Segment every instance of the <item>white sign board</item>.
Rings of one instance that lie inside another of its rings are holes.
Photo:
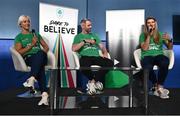
[[[76,9],[65,7],[54,5],[42,3],[40,3],[39,10],[39,26],[40,34],[41,34],[43,38],[47,39],[49,43],[48,42],[51,51],[52,50],[56,57],[58,67],[74,67],[74,62],[72,56],[72,52],[71,48],[74,36],[77,34],[78,13],[78,10]],[[65,70],[67,71],[61,71],[61,87],[68,87],[72,88],[76,86],[76,75],[75,71]]]

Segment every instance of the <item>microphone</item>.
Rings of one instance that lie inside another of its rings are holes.
[[[32,32],[33,36],[36,36],[35,31],[35,29],[32,29]]]
[[[153,27],[148,27],[148,32],[151,33],[153,29],[151,28]]]
[[[35,29],[31,29],[33,30],[31,31],[34,37],[36,37]],[[36,47],[37,45],[37,41],[35,45]]]

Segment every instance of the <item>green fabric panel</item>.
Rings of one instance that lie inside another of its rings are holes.
[[[117,71],[119,70],[115,71],[110,71],[106,74],[105,79],[105,87],[108,88],[120,88],[128,84],[129,84],[129,76],[121,71]]]

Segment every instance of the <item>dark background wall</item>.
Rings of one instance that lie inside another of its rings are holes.
[[[157,18],[158,24],[159,29],[163,32],[167,32],[171,34],[172,36],[172,15],[180,15],[180,9],[179,4],[180,6],[180,0],[138,0],[88,0],[88,17],[92,19],[94,28],[94,31],[98,33],[102,38],[103,39],[105,39],[106,21],[106,10],[120,10],[141,9],[145,9],[145,15],[148,16],[153,16]]]
[[[117,10],[140,9],[145,9],[146,16],[153,16],[157,18],[158,22],[159,29],[163,32],[168,32],[172,36],[173,31],[172,28],[172,15],[180,15],[180,0],[122,0],[1,0],[0,3],[0,42],[0,90],[4,90],[16,87],[21,86],[22,82],[24,81],[27,74],[15,71],[10,54],[9,49],[10,46],[13,45],[13,41],[14,37],[18,34],[19,30],[17,24],[17,20],[20,15],[24,14],[30,16],[32,20],[32,27],[37,30],[39,30],[39,4],[40,2],[53,4],[68,7],[75,8],[79,10],[79,20],[85,17],[91,18],[93,22],[93,31],[99,34],[100,38],[104,41],[106,37],[105,34],[106,21],[105,17],[106,10]],[[180,50],[180,45],[174,45],[175,59],[175,64],[173,70],[170,71],[167,79],[165,85],[166,87],[179,88],[180,86],[180,77],[179,79],[180,72],[177,70],[180,69],[180,61],[177,59],[180,59],[180,53],[177,52]]]

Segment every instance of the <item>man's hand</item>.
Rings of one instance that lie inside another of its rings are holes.
[[[96,44],[96,41],[93,39],[85,39],[86,43],[95,44]]]

